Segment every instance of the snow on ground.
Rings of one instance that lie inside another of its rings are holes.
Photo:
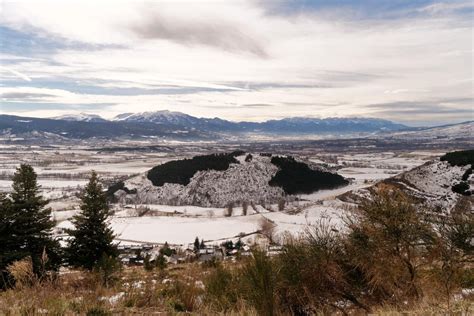
[[[43,179],[39,179],[38,182],[42,189],[68,188],[73,188],[79,186],[84,186],[87,182],[87,180],[55,180]],[[0,189],[10,189],[12,184],[12,180],[0,180]]]
[[[206,240],[214,240],[222,238],[230,238],[238,235],[242,233],[246,234],[254,232],[258,229],[258,215],[217,218],[208,218],[204,219],[196,218],[170,217],[143,217],[121,218],[112,218],[111,225],[117,236],[117,238],[131,241],[155,243],[162,243],[166,241],[173,244],[182,244],[194,242],[195,237]]]
[[[421,151],[400,154],[391,152],[335,155],[318,154],[307,158],[314,163],[325,163],[338,169],[338,173],[353,180],[350,185],[333,190],[324,190],[310,194],[298,196],[301,200],[287,204],[283,212],[278,212],[278,205],[248,205],[247,216],[243,216],[242,206],[235,206],[231,217],[225,217],[225,207],[220,208],[189,206],[176,206],[149,204],[137,205],[137,208],[148,208],[153,212],[139,218],[134,205],[111,205],[116,214],[111,219],[111,224],[121,243],[135,243],[134,241],[161,243],[167,241],[173,244],[192,243],[196,237],[212,240],[231,238],[241,233],[249,234],[258,230],[263,217],[274,223],[276,234],[281,235],[285,232],[296,234],[303,232],[310,224],[316,224],[322,220],[338,227],[342,226],[343,203],[335,197],[349,191],[367,187],[378,181],[401,173],[428,161],[442,153]],[[96,152],[79,148],[61,148],[44,151],[40,149],[25,150],[16,154],[18,159],[12,159],[12,155],[4,151],[0,157],[0,173],[11,175],[20,162],[32,162],[38,174],[44,196],[52,201],[49,206],[53,208],[53,218],[57,220],[59,232],[65,228],[72,228],[69,219],[78,211],[79,201],[75,195],[87,181],[85,176],[93,169],[105,178],[120,177],[144,172],[154,166],[170,160],[185,157],[166,153],[140,153],[122,152],[108,153]],[[0,191],[10,191],[11,183],[5,175],[0,181]],[[409,179],[418,187],[424,189],[425,183]],[[66,176],[53,179],[54,174],[63,174]],[[75,179],[68,180],[70,175],[81,175]],[[244,161],[245,155],[237,158]]]

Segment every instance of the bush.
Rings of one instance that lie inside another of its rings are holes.
[[[224,216],[227,217],[231,217],[233,214],[233,209],[234,205],[231,201],[227,206],[225,210]]]
[[[257,249],[252,250],[252,259],[246,262],[243,268],[242,274],[245,290],[241,293],[256,310],[258,311],[259,315],[275,315],[277,310],[276,295],[276,291],[277,271],[273,268],[273,264],[270,258],[266,256],[265,252]]]
[[[281,307],[285,309],[287,313],[300,315],[321,313],[326,314],[333,314],[339,309],[345,313],[352,309],[363,309],[366,313],[369,308],[363,304],[361,297],[364,290],[368,291],[369,287],[364,284],[364,278],[355,265],[351,265],[345,249],[343,236],[327,223],[321,222],[307,229],[304,235],[297,239],[291,238],[286,241],[282,254],[278,256],[277,268],[280,272],[279,289],[278,293]]]
[[[118,280],[118,275],[121,269],[121,266],[119,262],[115,257],[104,254],[94,267],[93,271],[103,286],[107,287],[111,286],[114,282]]]
[[[33,270],[33,265],[31,257],[27,257],[21,260],[16,261],[11,264],[6,268],[8,272],[13,278],[15,282],[15,287],[20,288],[27,286],[30,286],[36,283],[37,278]]]
[[[420,268],[430,263],[435,239],[435,234],[431,225],[422,220],[421,215],[424,211],[420,210],[406,195],[399,191],[380,190],[372,198],[365,201],[354,212],[352,218],[346,222],[349,229],[346,244],[348,255],[356,266],[360,267],[373,289],[373,300],[393,304],[400,304],[405,301],[412,302],[422,297],[422,292],[420,288]]]
[[[239,290],[238,281],[235,277],[231,272],[231,271],[219,265],[216,269],[212,270],[212,271],[207,278],[205,283],[206,291],[206,299],[209,304],[215,307],[219,310],[227,311],[233,309],[238,300],[239,296]]]

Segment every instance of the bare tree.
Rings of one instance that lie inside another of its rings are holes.
[[[259,230],[261,234],[268,238],[271,243],[273,242],[275,230],[275,226],[271,221],[264,217],[262,217],[259,223]]]
[[[280,212],[284,210],[285,208],[286,201],[284,199],[280,199],[278,202],[278,211],[280,211]]]
[[[233,209],[234,205],[233,202],[229,202],[226,208],[224,216],[225,215],[227,217],[231,217],[233,214]]]
[[[248,203],[249,202],[246,201],[242,202],[242,214],[245,216],[247,216],[248,208]]]

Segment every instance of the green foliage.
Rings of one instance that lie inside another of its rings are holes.
[[[116,257],[107,255],[104,253],[94,266],[92,271],[97,275],[98,279],[103,286],[108,287],[114,283],[118,278],[118,273],[120,272],[121,266],[119,262]]]
[[[159,253],[162,255],[164,255],[169,257],[174,254],[176,254],[176,250],[170,248],[167,242],[166,241],[164,245],[159,251]]]
[[[70,265],[76,267],[81,267],[90,270],[94,268],[101,258],[106,257],[116,258],[118,254],[117,246],[113,244],[114,236],[112,231],[107,221],[110,214],[106,198],[96,173],[92,172],[89,182],[86,186],[81,198],[82,202],[81,207],[81,212],[73,217],[72,222],[76,229],[67,231],[72,236],[67,248],[67,260]]]
[[[448,162],[453,166],[465,166],[470,164],[471,166],[474,165],[474,150],[466,150],[464,151],[456,151],[448,153],[439,158],[441,159],[439,160]]]
[[[217,265],[216,269],[212,270],[205,282],[206,292],[206,299],[209,304],[215,306],[219,310],[227,311],[233,308],[237,302],[240,294],[239,291],[239,281],[236,277],[230,270],[225,268],[221,265]]]
[[[185,185],[189,184],[190,180],[196,172],[207,170],[221,170],[219,171],[227,170],[231,163],[238,163],[238,161],[234,158],[244,153],[240,151],[236,151],[231,153],[206,155],[193,157],[192,159],[187,159],[172,161],[159,165],[153,168],[148,172],[147,177],[153,184],[155,186],[161,186],[166,183],[175,183]]]
[[[237,242],[235,244],[235,249],[236,249],[240,250],[243,246],[243,243],[240,238],[239,238]]]
[[[52,238],[51,231],[55,224],[51,219],[51,209],[45,207],[48,203],[40,193],[40,188],[37,182],[37,176],[33,168],[29,165],[22,164],[16,171],[13,177],[12,191],[8,197],[4,195],[0,196],[0,242],[2,251],[0,253],[0,268],[1,274],[0,287],[5,287],[10,279],[5,269],[11,263],[29,256],[32,260],[33,273],[41,280],[48,271],[57,269],[61,261],[61,257],[59,243]]]
[[[200,238],[196,237],[194,243],[194,251],[198,251],[200,247],[200,244],[199,239]]]
[[[161,254],[156,258],[155,266],[159,268],[158,269],[162,271],[166,268],[167,264],[165,257]]]
[[[242,294],[246,297],[250,304],[258,311],[259,315],[275,315],[277,310],[276,301],[276,289],[277,271],[273,268],[273,264],[270,258],[266,256],[266,252],[256,249],[252,251],[253,258],[246,263],[243,269],[242,274],[245,289]]]
[[[146,254],[144,258],[144,269],[147,271],[151,271],[153,270],[155,266],[150,262],[151,258],[151,256],[150,254]]]
[[[109,187],[108,188],[106,193],[107,197],[112,199],[115,192],[122,190],[126,192],[128,194],[135,194],[137,193],[137,189],[131,189],[131,190],[126,187],[123,181],[121,181],[114,184]]]
[[[111,313],[102,307],[96,307],[98,306],[90,308],[86,313],[86,316],[107,316],[111,315]]]
[[[473,171],[473,167],[471,166],[470,168],[466,170],[462,177],[462,181],[467,181],[469,177],[472,173]]]
[[[225,250],[232,250],[234,249],[234,245],[232,241],[233,240],[230,240],[223,242],[221,245],[227,249]]]
[[[471,195],[471,193],[469,190],[470,187],[468,183],[464,181],[462,181],[452,186],[452,190],[453,192],[467,196]]]
[[[276,156],[271,158],[271,163],[279,167],[279,170],[268,183],[272,186],[279,186],[288,194],[312,193],[312,192],[324,189],[331,189],[346,185],[348,184],[348,181],[338,174],[311,169],[308,165],[302,162],[298,162],[292,157],[280,157]]]

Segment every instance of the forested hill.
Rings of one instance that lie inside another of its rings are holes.
[[[129,202],[210,206],[225,206],[231,203],[253,202],[258,203],[275,203],[282,199],[293,199],[295,195],[311,193],[323,189],[331,189],[346,185],[348,181],[341,176],[322,166],[315,165],[290,156],[274,156],[270,154],[253,154],[237,151],[232,153],[197,156],[193,158],[173,161],[154,167],[146,173],[117,184],[108,192],[114,199]]]

